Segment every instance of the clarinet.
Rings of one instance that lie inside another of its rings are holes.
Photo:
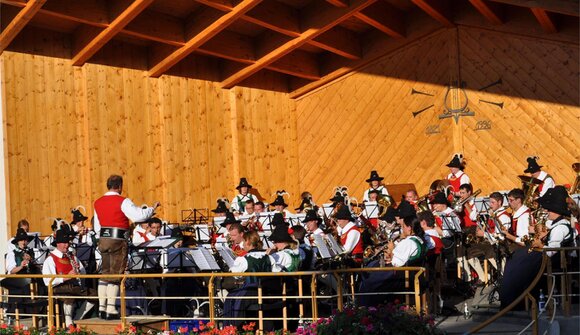
[[[76,260],[74,253],[72,251],[68,251],[67,254],[68,258],[69,257],[71,264],[73,268],[77,274],[80,274],[80,267]],[[81,279],[77,277],[77,281],[78,285],[82,287]]]

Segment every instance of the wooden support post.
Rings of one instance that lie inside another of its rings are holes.
[[[317,320],[318,319],[317,310],[317,286],[316,275],[313,274],[311,279],[311,283],[312,309],[312,318],[313,322]]]
[[[337,309],[342,312],[344,307],[343,304],[343,281],[341,276],[335,273],[333,273],[337,281]]]
[[[408,290],[410,286],[409,277],[409,271],[405,271],[405,291],[409,291]],[[409,305],[410,303],[410,299],[408,294],[405,294],[405,299],[406,305]]]
[[[286,305],[287,297],[286,299],[287,287],[286,283],[284,280],[282,293],[283,297],[282,299],[283,303],[283,308],[282,312],[283,320],[283,329],[288,329],[288,322],[287,317],[288,319],[287,303]]]
[[[304,317],[304,313],[303,294],[303,281],[301,275],[298,279],[299,298],[299,315],[302,317]]]
[[[486,285],[488,282],[488,260],[486,259],[484,259],[484,277],[483,281]]]
[[[259,308],[258,310],[259,326],[259,330],[258,330],[260,334],[264,331],[264,325],[263,314],[262,305],[263,301],[262,296],[262,287],[261,280],[259,280],[258,291],[258,304]]]
[[[127,317],[126,310],[126,302],[125,298],[126,292],[125,285],[126,277],[123,277],[120,283],[120,305],[121,311],[120,315],[121,319],[121,329],[125,331],[126,325],[126,315]]]

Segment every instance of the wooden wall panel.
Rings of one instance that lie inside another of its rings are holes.
[[[368,187],[366,181],[371,170],[378,170],[388,184],[413,182],[418,186],[421,193],[434,178],[439,178],[444,174],[439,167],[453,150],[452,138],[452,127],[449,122],[441,123],[441,134],[427,135],[424,130],[428,125],[439,124],[436,111],[441,112],[443,92],[440,87],[448,82],[449,62],[447,50],[449,32],[441,32],[406,47],[357,73],[342,79],[304,98],[297,101],[297,119],[299,139],[300,184],[301,190],[310,190],[319,203],[327,202],[335,186],[348,185],[351,195],[361,200],[363,191]],[[413,118],[412,112],[432,104],[436,106]],[[411,95],[412,88],[431,93],[436,96]],[[398,78],[423,78],[427,74],[429,83]]]

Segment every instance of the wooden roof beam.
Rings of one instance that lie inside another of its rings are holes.
[[[194,21],[186,28],[186,35],[190,37],[188,41],[181,47],[159,62],[150,69],[149,75],[153,77],[158,77],[170,68],[186,57],[192,52],[208,41],[226,28],[237,19],[255,6],[261,2],[261,0],[244,0],[236,6],[229,12],[214,20],[211,16],[207,17],[201,17],[200,22]]]
[[[348,0],[325,0],[329,3],[337,7],[346,7],[348,6],[347,1]]]
[[[353,0],[348,7],[341,8],[337,7],[332,7],[325,9],[322,2],[314,2],[312,6],[307,7],[303,10],[304,18],[303,22],[304,32],[299,36],[284,43],[261,57],[253,64],[248,66],[228,77],[221,83],[223,88],[231,88],[267,66],[277,61],[298,48],[308,41],[316,37],[375,2],[377,0]]]
[[[567,15],[571,16],[580,17],[580,10],[578,0],[489,0],[498,3],[507,4],[521,7],[530,8],[540,8],[546,11],[551,12]]]
[[[46,0],[31,0],[20,11],[2,32],[0,35],[0,54],[4,51],[13,40],[28,23],[41,8],[45,4]]]
[[[355,15],[355,17],[390,36],[396,38],[403,38],[405,34],[405,24],[404,13],[397,8],[383,1],[379,1],[361,11]]]
[[[301,33],[299,14],[296,9],[277,1],[264,1],[250,11],[247,15],[242,15],[240,19],[257,25],[290,37],[298,37]],[[361,59],[360,51],[361,49],[359,40],[353,40],[349,37],[352,44],[345,43],[337,39],[329,39],[319,38],[306,43],[349,59]],[[232,7],[223,1],[209,0],[195,0],[198,2],[216,9],[223,11],[230,11]],[[350,35],[355,34],[344,29],[343,32]]]
[[[494,25],[499,25],[504,23],[502,17],[501,13],[501,9],[497,3],[491,3],[485,0],[469,0],[470,2],[477,10],[480,13],[485,17],[487,21]]]
[[[124,10],[103,30],[94,38],[92,39],[79,50],[72,58],[72,64],[76,66],[82,65],[96,53],[131,21],[153,2],[153,0],[135,0]]]
[[[51,0],[44,4],[38,13],[57,18],[95,26],[106,27],[109,23],[109,12],[105,2],[98,0],[85,0],[81,1],[59,0]],[[24,7],[27,5],[27,1],[23,0],[0,0],[0,2],[10,5],[20,7]]]
[[[415,4],[431,17],[445,26],[451,28],[455,26],[450,16],[449,4],[447,0],[410,0]]]
[[[362,56],[360,41],[359,37],[355,32],[339,26],[335,26],[312,40],[308,41],[309,44],[330,52],[348,59],[355,60],[360,59]]]
[[[558,31],[555,21],[553,19],[546,10],[539,8],[531,8],[532,13],[533,13],[537,20],[545,31],[548,33],[557,33]]]

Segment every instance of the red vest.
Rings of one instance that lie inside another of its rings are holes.
[[[453,192],[459,192],[459,191],[461,184],[461,177],[465,174],[461,171],[459,171],[457,176],[454,178],[452,174],[452,178],[448,179],[450,185],[452,186]]]
[[[369,218],[368,220],[370,224],[375,228],[373,229],[378,229],[378,218]]]
[[[240,257],[242,257],[246,255],[247,253],[248,252],[241,248],[239,244],[233,244],[232,249],[232,250],[235,256]]]
[[[428,256],[433,254],[437,255],[441,254],[442,251],[444,247],[444,245],[440,237],[434,236],[429,235],[433,242],[434,242],[435,246],[433,249],[429,249],[427,253]]]
[[[74,269],[73,268],[73,267],[68,256],[63,256],[63,258],[60,258],[52,253],[50,253],[50,255],[54,261],[56,270],[56,274],[67,274]]]
[[[130,229],[129,220],[121,210],[121,205],[125,198],[119,195],[106,195],[96,200],[94,204],[94,208],[98,216],[100,223],[101,227],[111,227],[123,229]]]
[[[465,204],[462,212],[461,213],[461,220],[463,224],[463,227],[467,228],[469,227],[476,226],[476,223],[470,219],[469,214],[467,211],[466,206],[472,206],[468,203],[466,204]]]
[[[528,209],[521,214],[521,215],[516,218],[517,217],[513,217],[512,222],[510,234],[515,235],[517,234],[517,229],[518,221],[519,217],[520,217],[526,213],[530,213],[530,209]],[[530,225],[533,225],[533,218],[530,214],[530,221],[529,219]]]
[[[360,237],[358,241],[351,253],[352,255],[359,254],[363,254],[364,250],[363,249],[362,236]],[[343,233],[340,237],[342,246],[343,245],[345,245],[348,235],[351,231],[355,230],[360,232],[360,231],[357,226],[353,226],[345,233]]]

